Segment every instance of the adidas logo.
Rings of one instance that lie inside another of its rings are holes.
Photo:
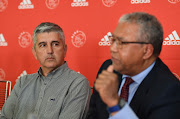
[[[27,75],[27,73],[25,69],[20,75],[20,76],[17,77],[16,82],[18,81],[20,77]]]
[[[89,3],[85,1],[87,0],[73,0],[73,3],[71,3],[72,8],[73,7],[77,7],[80,6],[78,7],[87,6],[89,5]]]
[[[131,4],[135,4],[144,3],[150,3],[150,0],[131,0]]]
[[[18,9],[33,9],[34,7],[34,6],[31,2],[30,0],[23,0],[18,7]]]
[[[165,38],[165,41],[163,41],[163,45],[180,45],[180,39],[176,31],[175,30],[171,33],[173,34],[167,35],[169,36]]]
[[[0,46],[7,46],[8,45],[4,38],[3,34],[0,34]]]
[[[99,46],[110,46],[110,42],[108,37],[113,35],[110,33],[112,32],[108,32],[107,35],[104,36],[104,39],[103,37],[99,43]]]

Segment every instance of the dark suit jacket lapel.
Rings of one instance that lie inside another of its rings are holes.
[[[155,78],[154,78],[156,74],[157,71],[156,71],[158,67],[160,60],[158,60],[160,59],[156,60],[156,63],[154,67],[153,68],[145,78],[139,86],[131,101],[130,105],[132,109],[133,109],[136,114],[138,114],[138,110],[140,107],[143,101],[144,100],[145,100],[147,96],[149,91],[150,91],[150,87],[153,86],[153,82],[155,81]]]

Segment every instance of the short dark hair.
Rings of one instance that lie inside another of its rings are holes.
[[[59,33],[59,36],[62,41],[64,46],[65,46],[65,38],[64,33],[61,27],[56,24],[48,22],[44,22],[44,23],[39,24],[35,29],[33,33],[33,43],[34,49],[37,41],[37,37],[36,37],[38,33],[51,32],[55,32]]]

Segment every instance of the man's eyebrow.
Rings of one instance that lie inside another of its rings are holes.
[[[43,41],[41,42],[39,42],[38,45],[43,44],[48,42]],[[59,41],[53,41],[50,43],[59,43]]]
[[[53,41],[50,43],[59,43],[59,41]]]
[[[39,42],[38,45],[46,43],[47,42]]]

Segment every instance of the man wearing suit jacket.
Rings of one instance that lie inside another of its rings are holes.
[[[163,39],[163,30],[158,20],[152,15],[146,13],[138,12],[129,14],[123,15],[120,19],[118,24],[112,36],[109,37],[111,44],[110,48],[111,54],[111,59],[104,62],[99,71],[95,82],[92,97],[91,95],[90,108],[88,114],[87,119],[149,119],[180,119],[180,82],[172,73],[159,57],[161,50]],[[132,81],[126,89],[123,87],[128,79],[132,79]],[[126,99],[124,96],[124,88],[128,93]]]

